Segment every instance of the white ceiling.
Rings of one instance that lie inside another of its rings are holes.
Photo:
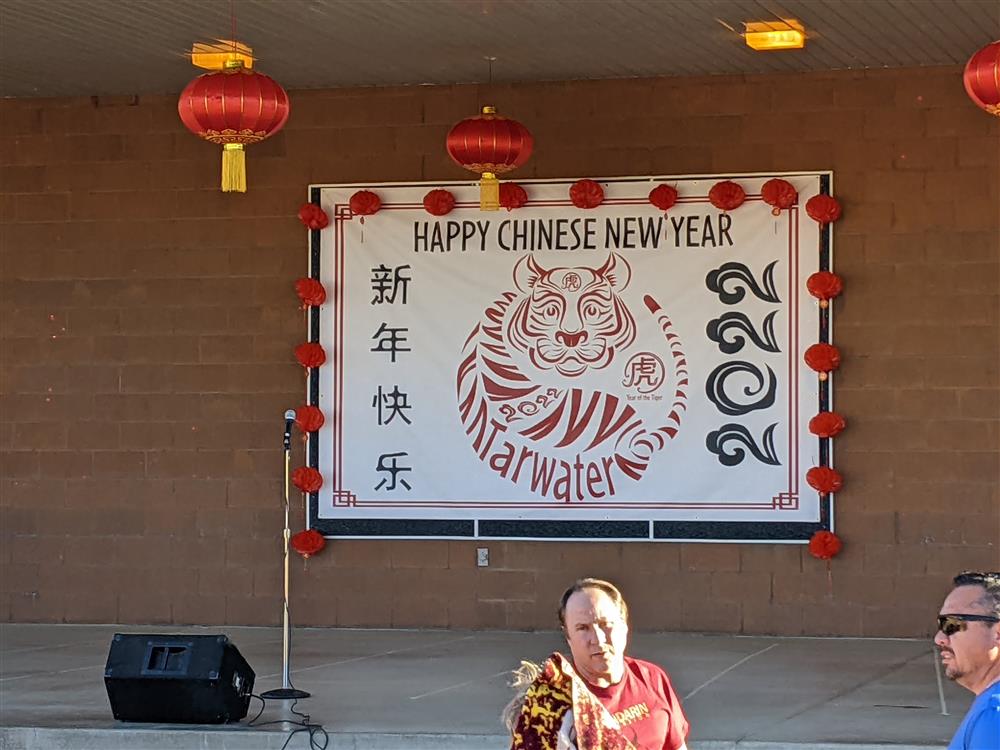
[[[489,77],[485,56],[495,56],[494,81],[526,81],[781,72],[964,64],[975,50],[1000,37],[1000,0],[64,0],[0,0],[0,95],[11,97],[178,93],[195,71],[182,55],[195,42],[230,37],[234,14],[238,38],[253,46],[261,69],[289,89],[384,85],[484,82]],[[738,34],[745,22],[774,20],[793,17],[805,25],[809,36],[805,50],[761,53],[748,49]]]

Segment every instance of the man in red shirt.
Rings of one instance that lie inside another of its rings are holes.
[[[652,663],[625,656],[628,633],[628,608],[619,590],[611,583],[599,579],[587,578],[576,581],[562,596],[559,617],[575,669],[590,691],[609,711],[638,750],[685,750],[688,725],[677,696],[665,672]]]

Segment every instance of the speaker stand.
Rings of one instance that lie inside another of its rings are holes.
[[[261,693],[261,697],[265,699],[280,700],[286,700],[306,698],[310,697],[311,693],[294,688],[278,688]]]
[[[310,693],[292,687],[290,681],[290,631],[289,608],[289,542],[290,536],[289,513],[290,427],[287,422],[284,437],[284,510],[283,548],[283,571],[284,577],[283,600],[283,654],[282,687],[264,692],[261,697],[267,699],[285,700],[305,698],[310,697]]]

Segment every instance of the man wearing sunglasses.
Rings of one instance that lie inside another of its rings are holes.
[[[954,588],[946,598],[938,616],[938,629],[933,641],[939,650],[946,676],[972,692],[977,696],[949,745],[947,750],[1000,750],[1000,572],[966,572],[954,577]]]

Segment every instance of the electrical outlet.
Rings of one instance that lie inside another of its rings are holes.
[[[477,548],[477,556],[476,561],[478,567],[489,567],[489,552],[488,548]]]

